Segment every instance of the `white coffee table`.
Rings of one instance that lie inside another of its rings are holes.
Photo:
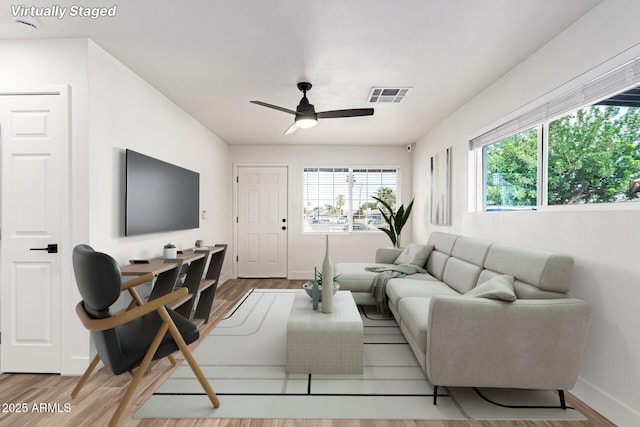
[[[306,292],[302,290],[296,294],[287,325],[287,373],[343,374],[361,374],[363,370],[363,327],[362,320],[350,291],[338,291],[333,297],[333,313],[322,313],[321,307],[317,310],[312,310],[312,302]]]

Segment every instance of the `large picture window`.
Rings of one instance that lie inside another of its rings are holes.
[[[548,197],[547,201],[549,205],[569,205],[573,204],[619,202],[637,199],[640,193],[633,190],[633,182],[640,178],[640,89],[634,89],[637,99],[635,107],[628,101],[626,106],[607,105],[623,96],[614,97],[599,104],[584,108],[553,121],[548,125]]]
[[[485,201],[484,205],[485,210],[499,210],[523,208],[531,209],[537,205],[537,142],[538,134],[537,129],[534,128],[503,139],[493,144],[487,145],[482,148],[484,172],[483,171]]]
[[[529,111],[471,140],[470,149],[476,151],[481,173],[481,199],[479,203],[485,211],[532,209],[541,205],[578,205],[604,203],[620,203],[640,200],[640,86],[629,88],[630,76],[640,82],[640,58],[595,80]]]
[[[303,200],[304,207],[303,216],[303,232],[345,232],[376,231],[378,227],[383,225],[383,219],[372,196],[378,197],[386,201],[394,208],[398,195],[398,171],[394,168],[303,168],[303,185],[304,189]]]

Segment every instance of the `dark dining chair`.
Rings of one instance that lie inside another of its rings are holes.
[[[75,398],[101,359],[106,368],[115,376],[129,371],[133,377],[108,426],[115,426],[152,361],[167,357],[175,364],[172,354],[180,349],[215,409],[220,406],[219,400],[187,346],[199,339],[198,327],[184,317],[165,306],[186,296],[188,290],[183,288],[145,303],[140,298],[133,288],[139,285],[153,280],[153,274],[149,273],[123,283],[119,266],[111,256],[93,250],[89,245],[77,245],[73,252],[73,266],[76,280],[82,299],[76,307],[76,312],[84,325],[90,332],[97,351],[96,355],[70,395]],[[112,313],[110,308],[124,290],[129,291],[133,299],[128,309],[119,313]],[[134,375],[131,371],[138,368]]]

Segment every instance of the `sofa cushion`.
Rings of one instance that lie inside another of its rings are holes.
[[[407,277],[411,279],[411,280],[432,281],[439,281],[438,279],[428,273],[416,273],[409,276]]]
[[[452,295],[456,296],[460,294],[442,282],[432,277],[431,280],[427,280],[424,274],[422,279],[402,278],[391,279],[387,282],[386,289],[386,293],[389,300],[389,305],[395,308],[398,307],[399,301],[407,297],[429,298],[436,295]]]
[[[489,240],[471,237],[460,236],[455,242],[451,255],[455,257],[476,265],[482,267],[487,256],[489,249],[494,242]]]
[[[485,268],[502,274],[506,274],[514,276],[516,280],[536,287],[544,291],[567,293],[570,288],[573,265],[573,260],[570,256],[543,250],[521,247],[500,243],[496,243],[491,246],[485,262]]]
[[[434,249],[428,259],[426,266],[426,270],[432,275],[442,281],[444,269],[454,247],[455,243],[459,236],[452,234],[440,232],[434,232],[430,234],[427,245],[434,246]]]
[[[426,269],[428,272],[439,280],[442,280],[445,267],[450,255],[434,250],[430,255],[427,261]]]
[[[371,292],[372,282],[378,273],[365,270],[365,267],[380,267],[389,266],[389,264],[355,263],[337,263],[334,267],[334,275],[339,275],[338,280],[341,286],[341,290],[349,290],[353,292]]]
[[[498,275],[481,284],[464,294],[466,296],[473,297],[494,299],[511,302],[517,300],[514,289],[514,280],[513,276],[505,275]]]
[[[451,255],[456,241],[460,236],[453,234],[441,232],[432,232],[429,237],[426,245],[433,245],[435,250],[446,254]]]
[[[451,257],[448,261],[443,276],[443,281],[460,293],[464,293],[472,289],[477,283],[482,267],[455,257]]]
[[[424,245],[412,243],[408,245],[396,259],[395,258],[394,264],[398,265],[405,264],[410,264],[419,266],[424,267],[430,255],[434,248],[434,245]]]
[[[517,299],[562,299],[569,298],[568,294],[542,290],[537,287],[515,279],[514,282],[514,289]],[[482,283],[500,274],[490,270],[485,269],[479,274],[478,283]]]
[[[491,241],[477,238],[461,236],[456,240],[449,259],[445,267],[442,278],[443,281],[461,293],[464,293],[472,289],[478,282],[478,278],[483,268],[484,261],[493,242]]]
[[[401,325],[404,331],[408,331],[413,338],[413,340],[423,353],[425,352],[427,343],[428,317],[431,298],[408,297],[401,300],[398,307],[398,313],[401,320]]]

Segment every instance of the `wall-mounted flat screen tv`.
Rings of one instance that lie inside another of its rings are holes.
[[[199,173],[153,158],[131,150],[126,149],[126,159],[125,236],[198,228],[199,224]]]

